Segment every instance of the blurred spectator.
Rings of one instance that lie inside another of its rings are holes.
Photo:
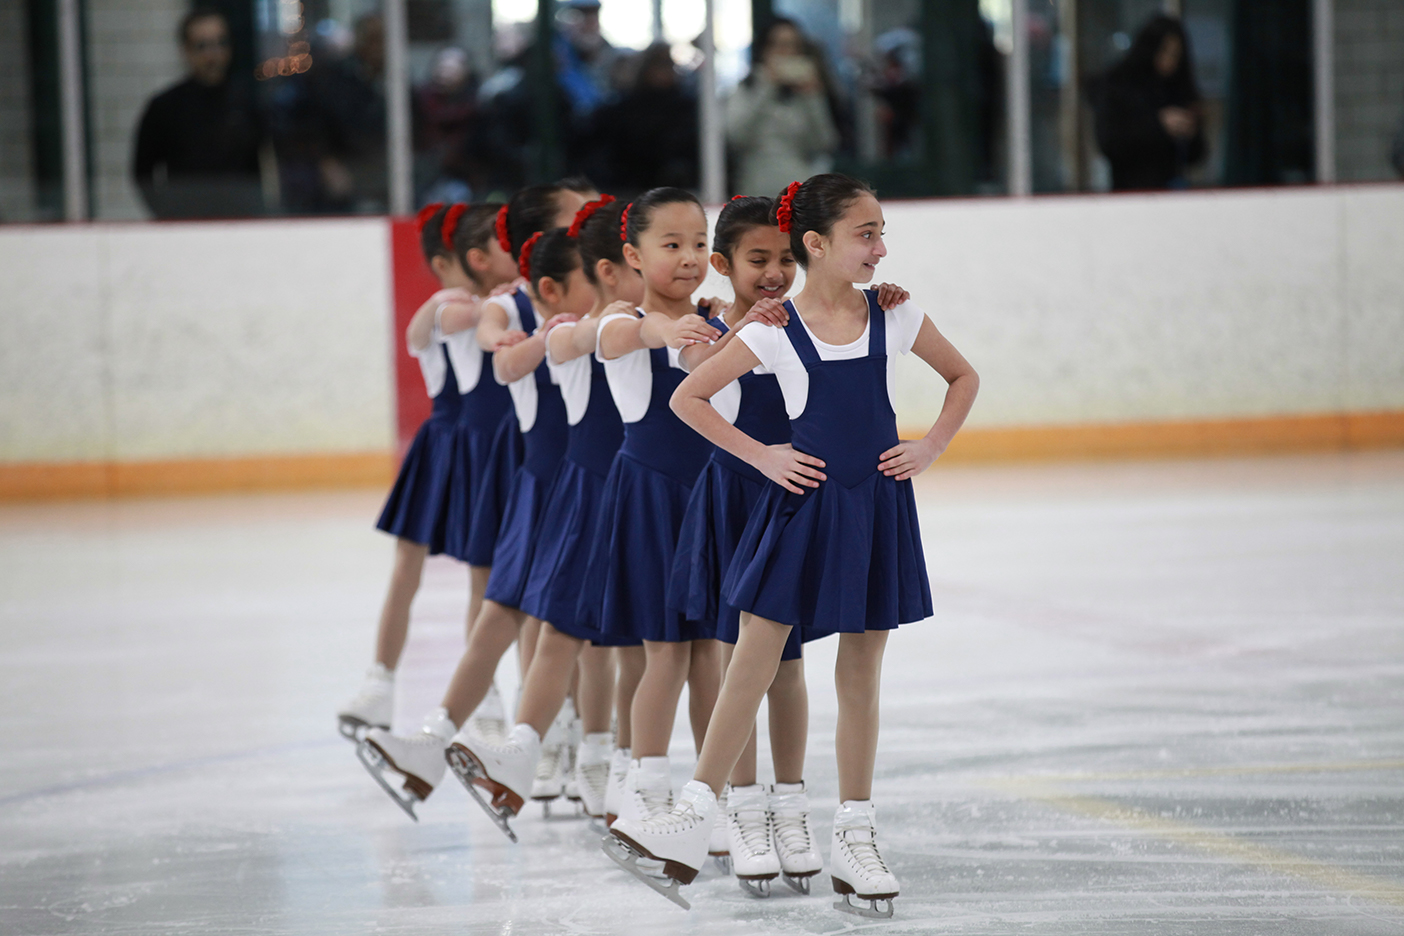
[[[587,167],[592,177],[604,188],[626,197],[656,186],[696,187],[698,183],[698,119],[695,93],[684,87],[667,44],[655,43],[638,57],[638,71],[634,86],[619,102],[600,108],[594,124],[592,158]]]
[[[736,155],[738,174],[733,189],[744,194],[773,196],[793,180],[802,180],[827,168],[840,139],[826,91],[822,60],[791,19],[774,18],[753,47],[751,71],[726,103],[727,138]]]
[[[906,160],[913,157],[920,117],[920,88],[919,81],[921,39],[916,31],[907,27],[900,27],[878,36],[874,43],[878,64],[873,84],[873,93],[880,103],[879,118],[883,128],[882,156],[887,159]]]
[[[1097,143],[1110,163],[1113,190],[1144,190],[1188,187],[1187,169],[1203,159],[1206,152],[1201,111],[1201,99],[1193,73],[1190,50],[1183,27],[1177,19],[1158,14],[1140,30],[1124,59],[1090,85]]]
[[[413,94],[416,161],[417,191],[422,192],[420,202],[466,202],[472,200],[472,189],[468,181],[471,174],[467,146],[477,112],[477,78],[471,69],[467,53],[462,48],[450,47],[439,51],[433,60],[429,81],[415,90]]]
[[[555,52],[558,82],[567,99],[574,117],[585,118],[613,99],[618,88],[613,83],[617,63],[622,55],[602,35],[600,27],[600,0],[567,0],[561,4],[560,28],[557,37]]]
[[[259,152],[267,134],[264,121],[256,106],[251,80],[230,79],[231,45],[228,24],[218,10],[199,6],[183,17],[178,34],[189,75],[185,79],[154,97],[147,104],[137,130],[133,166],[134,179],[149,209],[158,218],[233,217],[258,215],[264,213]]]

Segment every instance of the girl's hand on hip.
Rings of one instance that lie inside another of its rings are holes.
[[[817,488],[826,477],[822,470],[826,463],[817,457],[794,450],[791,444],[769,445],[756,466],[767,477],[792,493],[803,494],[802,488]]]
[[[905,441],[882,453],[878,468],[886,476],[900,481],[909,479],[922,472],[938,458],[941,452],[937,450],[935,444],[924,438],[919,440]]]

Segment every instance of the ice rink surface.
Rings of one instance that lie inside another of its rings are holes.
[[[0,934],[694,933],[1382,934],[1404,932],[1404,453],[1254,460],[934,469],[917,482],[937,616],[901,629],[888,645],[876,787],[880,840],[903,888],[891,922],[836,914],[826,874],[806,899],[781,888],[764,902],[709,869],[687,890],[695,910],[681,911],[612,866],[586,822],[524,812],[511,845],[449,776],[412,824],[375,786],[336,731],[333,712],[356,688],[371,653],[374,621],[389,571],[390,540],[372,530],[380,491],[0,507]],[[466,575],[452,561],[431,561],[400,674],[398,728],[411,728],[436,701],[460,650]],[[808,649],[812,728],[807,775],[825,856],[835,798],[831,640]],[[678,784],[692,769],[691,738],[681,723],[672,752]],[[509,700],[515,684],[511,657],[499,673]]]

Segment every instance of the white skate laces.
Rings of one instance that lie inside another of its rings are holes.
[[[893,912],[892,901],[899,893],[898,882],[886,865],[877,847],[873,804],[869,801],[850,801],[842,804],[835,816],[831,862],[831,876],[834,890],[844,898],[834,904],[835,909],[871,918],[890,918]],[[853,898],[866,902],[867,906],[853,904]]]
[[[783,878],[790,887],[803,894],[810,894],[810,879],[822,869],[822,859],[818,852],[809,818],[810,808],[805,785],[801,782],[796,784],[775,784],[771,789],[768,806],[776,853],[780,861]]]
[[[754,897],[770,897],[770,882],[781,873],[780,861],[774,852],[766,791],[760,784],[730,788],[726,810],[728,836],[732,868],[743,890]]]
[[[674,803],[671,785],[670,760],[665,756],[639,758],[631,763],[627,780],[624,801],[619,815],[637,820],[646,819],[665,813],[672,809]]]

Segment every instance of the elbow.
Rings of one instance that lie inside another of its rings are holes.
[[[963,378],[968,384],[969,388],[968,392],[972,402],[978,394],[980,386],[980,378],[977,372],[972,368],[965,374]]]
[[[670,398],[669,403],[670,408],[674,414],[678,416],[684,423],[691,424],[687,417],[689,409],[690,395],[684,392],[684,388],[680,385],[675,391]]]

